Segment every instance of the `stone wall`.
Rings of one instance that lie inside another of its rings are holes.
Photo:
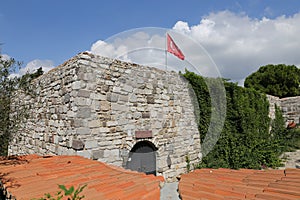
[[[275,96],[267,95],[267,98],[269,102],[269,116],[272,120],[275,119],[275,105],[280,108],[281,106],[280,98]]]
[[[300,124],[300,96],[294,97],[288,97],[280,99],[279,97],[271,96],[272,95],[267,95],[270,105],[270,113],[269,115],[271,119],[274,119],[275,117],[275,104],[282,110],[283,116],[286,122],[286,126],[288,123],[289,122],[294,121],[295,123]]]
[[[186,172],[186,156],[188,155],[192,164],[200,161],[200,137],[195,120],[192,93],[188,86],[188,82],[176,73],[110,59],[86,53],[81,53],[60,66],[35,80],[33,84],[37,87],[36,96],[32,97],[19,93],[14,100],[16,107],[27,105],[29,117],[15,137],[9,148],[9,154],[30,154],[35,153],[43,155],[51,154],[62,155],[77,155],[125,167],[129,152],[137,142],[146,140],[154,144],[157,149],[156,153],[157,159],[156,163],[158,175],[162,175],[168,180],[174,180],[174,177]],[[139,138],[135,135],[137,131],[147,131],[152,134],[147,138]]]
[[[292,97],[284,98],[280,99],[281,103],[281,108],[283,113],[283,117],[288,121],[293,121],[298,124],[300,124],[300,96],[296,96],[298,97]]]

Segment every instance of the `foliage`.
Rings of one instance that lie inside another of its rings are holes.
[[[285,130],[285,134],[283,136],[285,139],[282,143],[284,153],[285,152],[294,151],[298,149],[300,149],[300,130],[299,128],[297,129],[287,129]]]
[[[281,109],[275,104],[275,118],[272,122],[271,125],[271,129],[270,133],[276,138],[274,139],[282,139],[284,136],[286,131],[285,126],[285,124]]]
[[[11,98],[14,92],[18,85],[18,78],[16,77],[10,77],[10,76],[20,64],[13,59],[11,58],[7,60],[7,59],[2,58],[1,53],[0,56],[0,119],[1,117],[0,124],[0,156],[6,156],[7,154],[7,146],[11,136],[14,124],[14,122],[10,117],[10,110]]]
[[[36,73],[30,74],[26,74],[20,78],[11,76],[21,65],[21,63],[16,61],[12,58],[4,59],[0,53],[0,119],[1,117],[0,124],[0,156],[7,156],[8,144],[17,128],[19,123],[24,119],[26,114],[24,110],[19,112],[15,115],[11,115],[11,99],[14,95],[16,90],[21,89],[28,94],[33,94],[33,89],[29,87],[30,85],[30,81],[35,78],[40,76],[43,72],[41,67]]]
[[[279,145],[278,148],[281,152],[286,152],[293,151],[299,149],[300,149],[300,129],[295,128],[293,129],[288,129],[284,127],[285,125],[281,110],[277,107],[275,109],[275,119],[272,124],[272,126],[271,133],[278,142]]]
[[[224,127],[217,143],[212,151],[204,157],[201,163],[195,167],[224,168],[231,168],[235,169],[240,168],[248,168],[259,169],[263,167],[275,167],[280,165],[279,155],[281,150],[279,136],[282,130],[281,124],[274,123],[272,130],[273,135],[269,133],[270,121],[268,116],[269,110],[269,104],[265,95],[255,91],[253,89],[243,88],[234,83],[229,83],[224,80],[224,85],[226,90],[227,112]],[[201,113],[201,117],[198,125],[201,137],[201,142],[205,136],[206,136],[209,124],[211,111],[212,107],[209,99],[211,95],[205,87],[205,80],[210,78],[204,78],[191,72],[187,72],[183,75],[191,84],[197,96]]]
[[[27,73],[20,78],[18,79],[19,83],[19,87],[26,90],[27,89],[29,89],[28,86],[29,88],[29,84],[28,83],[32,81],[34,79],[40,76],[44,73],[42,69],[42,67],[38,68],[36,72],[32,73]]]
[[[190,160],[189,155],[186,155],[186,162],[187,172],[190,172],[190,166],[191,168],[190,164]]]
[[[278,65],[268,65],[260,67],[258,71],[254,73],[247,77],[244,84],[246,88],[252,88],[258,91],[268,94],[280,97],[285,97],[300,96],[300,69],[293,65],[288,65],[280,64]]]
[[[87,185],[86,184],[82,186],[78,186],[78,187],[75,191],[74,186],[72,186],[68,189],[63,185],[58,185],[60,189],[56,194],[57,195],[53,196],[50,194],[48,193],[43,195],[45,196],[38,199],[39,200],[61,200],[67,198],[69,200],[80,200],[84,198],[85,197],[84,195],[80,196],[80,194]]]

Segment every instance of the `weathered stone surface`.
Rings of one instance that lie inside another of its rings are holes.
[[[106,96],[102,94],[96,93],[91,93],[90,96],[91,99],[96,100],[106,100]]]
[[[92,158],[93,160],[97,160],[104,157],[104,150],[92,150]]]
[[[150,118],[150,112],[143,112],[142,114],[142,118]]]
[[[136,144],[142,141],[152,145],[157,149],[155,153],[157,157],[157,175],[163,175],[164,177],[177,176],[186,170],[185,156],[190,153],[191,165],[199,161],[200,147],[200,139],[194,117],[193,110],[193,105],[187,85],[178,74],[148,67],[140,66],[94,55],[86,54],[79,54],[61,66],[49,72],[35,82],[38,87],[37,95],[34,99],[28,95],[16,95],[16,106],[31,105],[31,117],[25,125],[23,130],[17,133],[9,149],[10,154],[23,154],[34,153],[43,154],[78,155],[102,161],[121,166],[125,166],[130,157],[129,153]],[[150,136],[136,137],[135,131],[152,131]],[[169,154],[172,164],[170,169],[168,166],[167,159]]]
[[[109,111],[111,106],[110,107],[110,103],[107,101],[101,101],[100,104],[100,109],[103,111]]]
[[[81,88],[81,82],[79,81],[75,81],[74,83],[73,81],[72,88],[72,89],[76,89],[74,90],[79,89]]]
[[[123,89],[123,91],[130,93],[133,91],[133,87],[129,85],[124,85],[122,89]]]
[[[91,115],[91,108],[89,107],[81,107],[78,109],[77,116],[79,118],[89,118]]]
[[[72,148],[75,150],[83,150],[84,148],[84,143],[82,141],[78,140],[74,140],[76,139],[72,140]]]
[[[81,127],[77,129],[76,133],[80,135],[86,135],[90,134],[91,131],[90,128],[86,127]]]
[[[300,96],[296,97],[289,97],[280,99],[280,98],[269,95],[267,95],[268,100],[270,104],[269,109],[269,116],[271,119],[275,119],[275,105],[281,109],[282,111],[283,116],[286,122],[286,126],[289,122],[295,121],[294,122],[298,124],[300,123]]]
[[[89,159],[92,158],[92,154],[91,150],[84,150],[80,151],[77,151],[76,154],[78,155]]]
[[[107,100],[111,102],[117,102],[118,101],[119,95],[115,93],[108,93],[107,96]]]
[[[101,127],[100,126],[100,121],[98,120],[93,120],[89,122],[88,126],[91,128]]]
[[[64,103],[66,103],[70,102],[70,98],[71,98],[70,94],[65,94],[64,99]]]
[[[150,104],[154,104],[155,103],[155,99],[154,95],[147,95],[147,103]]]
[[[80,97],[84,97],[89,98],[91,93],[90,91],[86,90],[79,90],[77,94],[79,98]]]
[[[85,142],[85,148],[88,149],[92,149],[98,147],[98,145],[97,141],[93,140],[88,140],[86,141]]]
[[[107,121],[107,124],[106,122],[107,127],[110,127],[118,125],[117,121]]]

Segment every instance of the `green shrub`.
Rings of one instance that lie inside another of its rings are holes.
[[[286,135],[282,115],[277,108],[276,119],[270,124],[269,111],[269,103],[265,94],[260,93],[252,89],[239,87],[237,84],[224,81],[224,85],[226,90],[226,107],[227,105],[226,117],[223,130],[217,143],[212,151],[207,154],[199,164],[194,167],[200,168],[204,167],[215,168],[234,168],[232,169],[245,168],[260,169],[266,167],[275,167],[280,166],[279,156],[284,149],[283,144],[286,139]],[[198,124],[199,131],[201,136],[201,142],[205,138],[210,122],[212,108],[211,104],[209,91],[206,86],[206,82],[214,78],[205,78],[188,71],[183,76],[189,81],[197,97],[200,110],[200,118]],[[290,137],[296,137],[294,133],[289,133]],[[269,131],[270,125],[272,126],[271,134]]]
[[[84,195],[80,196],[80,194],[87,185],[79,186],[75,191],[74,186],[72,186],[68,189],[63,185],[59,185],[60,190],[57,192],[55,196],[50,195],[52,194],[47,193],[42,197],[38,199],[32,199],[35,200],[60,200],[64,198],[65,197],[67,197],[68,200],[80,200],[84,198],[85,197]]]

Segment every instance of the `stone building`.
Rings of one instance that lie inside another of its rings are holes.
[[[16,134],[9,148],[9,154],[31,154],[36,153],[42,155],[78,155],[138,171],[164,176],[167,181],[172,181],[177,176],[187,171],[186,157],[190,159],[190,165],[200,161],[201,157],[200,138],[195,118],[193,92],[188,86],[188,82],[177,73],[120,61],[99,56],[85,52],[79,54],[66,62],[33,81],[36,93],[33,97],[20,93],[14,99],[14,108],[27,107],[26,111],[29,115],[26,121]]]
[[[267,95],[268,100],[270,105],[270,110],[269,115],[271,119],[274,119],[275,117],[275,105],[279,108],[281,109],[282,113],[286,123],[287,126],[289,122],[295,122],[296,124],[300,124],[300,96],[290,97],[281,98],[269,95]]]

